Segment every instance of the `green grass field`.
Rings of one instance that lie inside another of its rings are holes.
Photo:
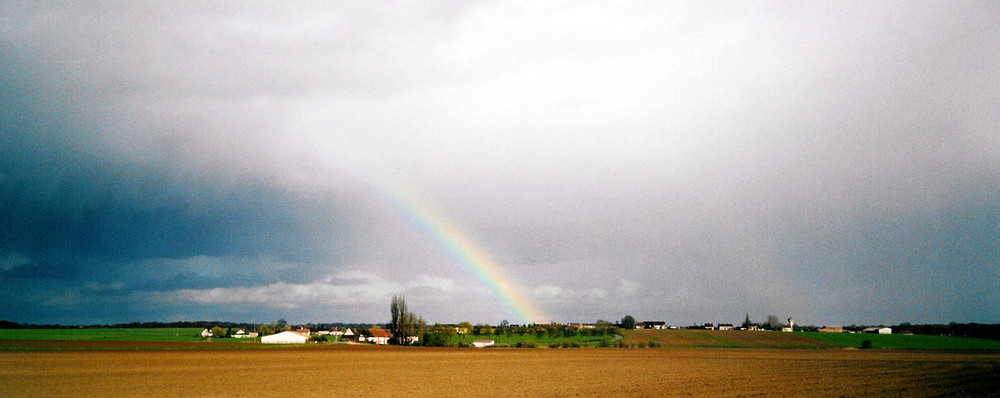
[[[1000,341],[984,339],[946,336],[922,335],[889,335],[867,334],[837,333],[803,332],[796,332],[795,335],[802,335],[817,340],[834,344],[841,347],[861,347],[862,342],[866,340],[871,341],[873,348],[916,349],[939,350],[1000,350]]]
[[[96,328],[94,329],[0,329],[0,340],[37,340],[60,341],[112,341],[135,342],[198,342],[206,340],[200,336],[201,328]],[[236,339],[225,339],[231,341]]]

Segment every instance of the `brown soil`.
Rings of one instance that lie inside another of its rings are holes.
[[[625,344],[634,344],[654,342],[665,347],[675,346],[680,347],[733,347],[768,348],[833,348],[838,347],[833,344],[813,339],[805,336],[788,333],[755,331],[719,331],[679,329],[681,330],[634,330],[626,331]]]
[[[944,352],[865,350],[682,349],[446,349],[328,346],[291,349],[245,350],[64,351],[0,352],[0,396],[180,396],[205,397],[256,396],[550,396],[673,396],[682,395],[889,396],[988,395],[1000,391],[1000,353]]]

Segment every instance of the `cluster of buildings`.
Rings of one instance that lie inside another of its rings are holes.
[[[229,337],[236,338],[255,338],[259,336],[258,332],[253,332],[247,333],[244,329],[239,329],[238,331],[230,335]],[[213,333],[208,329],[204,329],[200,334],[201,337],[206,338],[211,337],[215,337]]]
[[[382,345],[388,344],[392,334],[387,330],[379,328],[372,328],[366,331],[347,329],[334,328],[330,330],[319,331],[314,334],[322,336],[330,335],[338,337],[340,341],[358,342]],[[261,337],[261,343],[266,344],[303,344],[307,342],[312,334],[309,329],[303,328],[293,331],[286,331],[266,336]]]

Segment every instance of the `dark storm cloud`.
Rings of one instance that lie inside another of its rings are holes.
[[[336,239],[317,246],[314,239],[335,237],[339,221],[326,218],[327,212],[321,205],[304,203],[289,193],[271,188],[263,180],[240,183],[218,183],[209,177],[179,174],[171,165],[155,168],[112,153],[95,126],[80,120],[73,104],[46,97],[32,84],[47,78],[45,72],[5,57],[0,103],[4,122],[0,129],[4,145],[0,147],[0,253],[8,259],[0,271],[5,286],[17,285],[25,289],[59,286],[50,292],[55,296],[87,283],[120,283],[118,292],[211,287],[270,283],[279,279],[270,271],[256,268],[274,263],[308,264],[337,255]],[[0,316],[23,320],[46,319],[44,294],[18,295],[8,288],[4,293],[9,312]],[[183,259],[197,257],[231,258],[232,264],[216,265],[216,275],[200,275],[207,267],[191,272],[175,265],[154,266],[150,259]],[[87,307],[87,297],[98,292],[84,289],[74,316],[97,319],[108,309]],[[301,280],[314,272],[306,268],[280,280]],[[328,232],[318,236],[312,233],[319,226]],[[244,271],[252,266],[255,272]]]
[[[20,126],[4,131],[9,144],[3,147],[5,161],[3,187],[4,241],[30,255],[62,252],[104,257],[115,260],[149,257],[185,257],[193,255],[259,255],[265,253],[279,257],[307,260],[315,249],[296,244],[303,215],[293,212],[306,210],[288,206],[294,199],[263,186],[232,187],[220,189],[200,182],[179,180],[161,170],[149,170],[114,159],[107,159],[79,150],[67,151],[59,147],[14,138],[21,135],[31,136],[31,129],[44,128],[72,131],[73,127],[56,124],[52,126]],[[8,109],[17,108],[8,101]]]

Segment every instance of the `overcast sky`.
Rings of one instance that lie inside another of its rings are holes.
[[[4,1],[0,8],[0,319],[33,323],[97,323],[192,320],[323,322],[388,322],[390,296],[404,294],[410,309],[431,322],[517,323],[516,314],[393,198],[411,197],[434,209],[483,247],[551,320],[562,322],[616,320],[625,315],[677,324],[793,317],[801,324],[1000,322],[1000,50],[1000,9],[995,2],[637,2],[412,2],[136,3]]]

